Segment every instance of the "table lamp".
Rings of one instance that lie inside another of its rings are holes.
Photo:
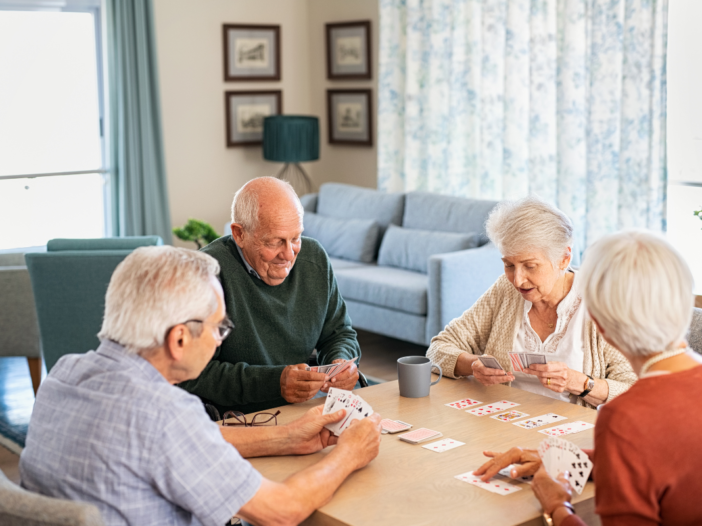
[[[310,177],[298,163],[317,160],[319,156],[319,124],[318,117],[290,115],[277,115],[264,118],[263,133],[263,155],[265,160],[286,163],[276,175],[277,178],[287,181],[294,186],[299,180],[304,186],[308,194],[312,188],[312,183]]]

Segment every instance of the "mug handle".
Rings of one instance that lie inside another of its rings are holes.
[[[435,381],[429,384],[432,386],[438,383],[442,378],[442,370],[440,366],[432,363],[432,368],[434,368],[434,367],[438,369],[439,378]]]

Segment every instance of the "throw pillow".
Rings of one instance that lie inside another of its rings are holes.
[[[380,228],[376,220],[352,219],[339,219],[321,216],[311,212],[304,212],[304,236],[311,237],[318,240],[330,256],[367,263],[374,262],[380,234]]]

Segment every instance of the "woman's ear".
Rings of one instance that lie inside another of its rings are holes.
[[[565,272],[568,268],[572,260],[572,251],[571,247],[566,247],[566,252],[563,257],[561,264],[561,271]]]

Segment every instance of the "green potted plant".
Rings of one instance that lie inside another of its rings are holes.
[[[184,241],[191,241],[196,243],[198,249],[199,249],[217,239],[220,237],[210,224],[203,221],[190,218],[182,228],[173,228],[173,232],[176,237]]]
[[[694,215],[700,219],[702,220],[702,209],[696,211],[694,211]]]

